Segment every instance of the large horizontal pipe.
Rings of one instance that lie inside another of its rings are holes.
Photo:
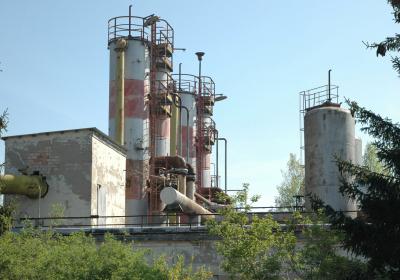
[[[24,175],[18,175],[20,176],[12,175],[0,175],[0,194],[26,195],[30,198],[36,199],[40,197],[44,197],[48,191],[48,186],[46,181],[44,177],[40,175],[30,175],[32,176]]]
[[[176,204],[180,205],[184,213],[190,214],[194,214],[203,215],[202,217],[201,215],[202,220],[206,220],[208,219],[215,218],[215,217],[212,212],[211,212],[204,208],[175,189],[171,187],[167,187],[162,190],[160,194],[161,199],[163,203],[168,204],[166,205]]]
[[[194,196],[200,200],[208,205],[210,209],[215,210],[226,207],[227,206],[223,204],[219,204],[211,201],[202,196],[198,193],[194,193]]]
[[[153,164],[158,167],[163,167],[168,169],[173,168],[180,168],[185,169],[186,167],[186,162],[184,158],[180,156],[162,156],[158,157],[155,157],[154,160]]]

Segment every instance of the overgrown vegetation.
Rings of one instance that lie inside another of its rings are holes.
[[[341,255],[339,245],[342,240],[342,235],[337,231],[326,226],[326,220],[322,212],[320,212],[305,216],[295,212],[280,223],[271,214],[251,213],[251,204],[256,201],[257,197],[251,198],[249,204],[247,200],[247,185],[243,191],[233,198],[234,204],[220,210],[222,218],[220,222],[210,221],[208,225],[210,232],[221,239],[217,243],[217,250],[223,257],[222,268],[235,279],[364,279],[357,276],[363,277],[366,266],[359,260]],[[244,207],[242,211],[237,211],[236,206]]]
[[[292,210],[291,206],[292,207],[296,205],[296,201],[295,196],[304,196],[304,169],[301,165],[300,161],[297,159],[295,154],[289,153],[289,159],[286,169],[281,171],[283,179],[282,183],[277,186],[278,195],[275,199],[275,205],[278,207],[286,207],[287,210]]]
[[[151,262],[145,259],[153,259],[148,251],[140,250],[134,250],[134,244],[118,241],[111,235],[106,235],[104,243],[96,244],[95,239],[80,232],[67,236],[63,236],[52,231],[40,232],[28,227],[20,233],[7,232],[0,237],[0,250],[2,254],[0,261],[0,279],[8,280],[41,279],[115,279],[155,279],[187,280],[191,279],[200,280],[210,279],[210,273],[204,270],[194,272],[190,265],[185,265],[182,257],[174,257],[174,264],[170,265],[166,257],[160,257]]]
[[[15,204],[9,203],[11,204],[0,205],[0,235],[1,235],[5,232],[11,229],[12,225],[12,216],[14,212],[15,208]],[[8,123],[8,113],[6,109],[0,116],[0,138],[5,131],[6,131]],[[4,163],[0,163],[0,175],[3,174]],[[2,183],[0,179],[0,190],[2,187]]]

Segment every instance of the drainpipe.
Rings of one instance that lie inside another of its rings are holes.
[[[33,199],[37,199],[43,197],[47,194],[48,190],[48,186],[45,177],[41,175],[30,175],[32,176],[24,175],[11,175],[8,174],[0,176],[0,193],[3,194],[20,195],[24,195],[28,197]]]
[[[121,38],[117,40],[115,51],[117,52],[116,73],[116,114],[115,118],[116,126],[116,134],[115,141],[121,145],[124,145],[124,95],[125,87],[124,83],[125,75],[125,51],[127,47],[127,41]]]

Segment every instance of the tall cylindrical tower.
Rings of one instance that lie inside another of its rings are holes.
[[[147,215],[146,181],[149,171],[149,154],[147,149],[149,141],[149,122],[148,109],[145,98],[148,93],[149,87],[149,52],[145,30],[143,26],[143,19],[135,17],[118,17],[109,20],[109,37],[108,46],[110,53],[110,86],[109,109],[109,134],[112,139],[117,139],[116,108],[117,108],[116,101],[117,92],[116,81],[116,72],[118,60],[117,43],[119,38],[123,38],[127,43],[125,51],[124,95],[124,139],[123,144],[127,151],[126,176],[126,215]],[[131,26],[122,30],[121,27],[130,22]]]
[[[150,163],[150,157],[164,156],[168,154],[169,148],[169,108],[171,103],[168,92],[171,82],[170,73],[172,69],[173,35],[173,30],[167,22],[156,16],[151,16],[144,18],[132,16],[130,11],[128,16],[115,17],[108,21],[108,47],[110,51],[110,82],[109,113],[109,134],[112,139],[121,142],[127,150],[126,177],[126,215],[147,215],[150,201],[147,190],[151,172]],[[138,217],[137,221],[143,221],[142,217]]]
[[[305,156],[305,182],[306,194],[314,194],[327,204],[339,211],[356,211],[356,206],[355,202],[344,196],[339,191],[341,175],[335,161],[335,157],[348,161],[355,162],[355,123],[354,119],[349,111],[340,107],[338,104],[327,102],[327,103],[308,109],[305,115],[304,122]],[[308,199],[305,205],[309,207]]]
[[[188,109],[181,109],[180,124],[181,122],[181,130],[180,134],[181,138],[182,157],[184,157],[187,163],[189,163],[194,170],[196,170],[196,151],[195,147],[196,127],[196,98],[198,81],[198,77],[193,75],[187,74],[179,75],[173,75],[176,81],[176,89],[181,99],[182,104],[181,105]]]
[[[215,142],[215,135],[216,129],[214,120],[212,119],[214,102],[215,100],[215,84],[211,77],[201,76],[200,81],[199,91],[196,104],[197,105],[196,134],[196,153],[197,183],[201,193],[211,199],[211,174],[210,163],[212,148]]]
[[[160,107],[160,109],[157,113],[157,115],[155,118],[155,129],[154,133],[155,141],[155,157],[171,155],[170,154],[170,102],[171,104],[170,98],[168,95],[170,86],[172,88],[173,81],[169,69],[164,69],[160,67],[157,67],[156,80],[157,78],[156,84],[157,90],[160,97],[160,102],[163,103]]]

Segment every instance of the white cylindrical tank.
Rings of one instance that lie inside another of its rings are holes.
[[[170,147],[170,117],[165,113],[160,113],[155,120],[155,130],[154,134],[155,140],[155,156],[165,156],[169,155]],[[169,85],[171,79],[169,77],[169,72],[164,69],[160,69],[160,70],[156,72],[156,87],[158,90],[159,95],[163,92],[165,92]]]
[[[306,113],[304,120],[305,160],[305,182],[306,194],[314,194],[327,204],[339,211],[356,211],[356,206],[355,202],[344,196],[339,192],[340,182],[340,174],[337,165],[335,161],[335,157],[348,161],[355,162],[355,123],[354,119],[348,110],[341,108],[336,104],[329,105],[312,108]],[[309,200],[306,198],[306,207],[309,207]]]
[[[191,166],[196,170],[196,159],[195,138],[196,134],[195,128],[196,106],[196,97],[194,92],[182,91],[180,93],[182,105],[188,109],[189,117],[188,120],[186,110],[182,109],[181,112],[181,120],[182,128],[181,126],[182,144],[182,155]],[[190,121],[187,123],[187,120]]]
[[[127,150],[126,183],[126,215],[147,215],[147,196],[145,190],[146,186],[145,184],[149,169],[149,155],[147,147],[149,146],[149,123],[148,108],[145,102],[145,97],[148,93],[149,89],[149,51],[147,45],[143,40],[132,37],[131,38],[125,37],[128,43],[125,53],[125,114],[124,145]],[[117,54],[114,50],[116,46],[116,40],[109,41],[110,59],[110,81],[109,114],[109,134],[112,139],[115,139],[115,104],[116,90],[115,86],[116,66],[116,58]]]
[[[201,172],[202,180],[202,187],[205,188],[211,188],[211,170],[210,166],[211,166],[210,162],[211,158],[211,153],[207,152],[206,151],[203,155],[202,160],[202,174]]]

